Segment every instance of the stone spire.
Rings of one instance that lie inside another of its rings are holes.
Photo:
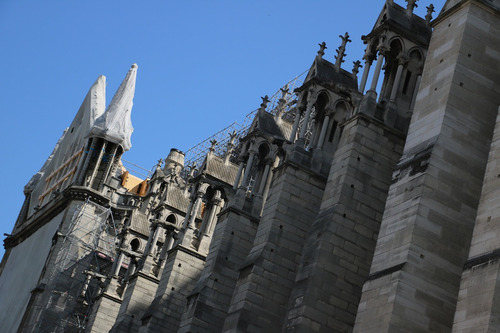
[[[336,62],[335,64],[337,68],[340,68],[341,63],[345,61],[343,59],[346,55],[345,51],[346,49],[346,44],[351,41],[347,32],[346,32],[344,36],[340,35],[339,36],[342,40],[341,46],[336,50],[337,52],[337,56],[335,56]]]
[[[130,139],[133,129],[131,122],[131,113],[135,88],[137,70],[138,66],[133,64],[114,96],[107,109],[97,120],[87,136],[90,137],[101,137],[109,141],[120,145],[125,152],[131,148],[131,144]]]

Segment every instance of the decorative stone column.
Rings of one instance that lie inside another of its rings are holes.
[[[253,161],[257,152],[257,151],[253,145],[252,145],[249,150],[249,156],[246,164],[245,171],[242,182],[241,181],[240,188],[245,188],[247,184],[250,174],[252,167]]]
[[[329,115],[326,115],[324,118],[320,134],[318,141],[316,145],[316,148],[321,149],[323,145],[326,135],[327,130],[329,125],[330,119]]]
[[[195,199],[195,196],[193,195],[191,195],[191,199],[189,203],[188,208],[187,208],[184,220],[182,224],[182,228],[183,230],[187,228],[191,213]]]
[[[101,178],[99,182],[98,189],[101,190],[104,184],[104,183],[110,172],[114,163],[116,154],[117,153],[118,145],[114,145],[114,147],[113,147],[108,161],[107,162],[107,163],[104,175]]]
[[[263,191],[262,192],[262,206],[260,210],[259,216],[261,216],[265,205],[267,200],[267,198],[272,180],[273,176],[273,170],[278,166],[280,161],[280,157],[276,156],[273,162],[271,159],[269,162],[271,167],[267,176]],[[272,167],[271,165],[272,162]]]
[[[296,137],[299,124],[301,116],[304,111],[304,109],[298,107],[293,126],[289,141],[290,140],[292,143],[295,142]]]
[[[313,118],[310,122],[311,132],[311,136],[307,146],[307,150],[308,150],[312,149],[315,142],[315,140],[318,135],[318,130],[316,127],[316,118]]]
[[[117,298],[121,298],[121,294],[120,289],[122,289],[118,281],[119,277],[119,273],[124,259],[124,253],[123,253],[121,248],[117,248],[117,255],[114,261],[113,265],[111,269],[111,277],[110,279],[107,287],[106,292],[109,296]]]
[[[312,90],[309,90],[307,101],[306,113],[305,114],[300,133],[299,134],[299,139],[297,140],[297,144],[303,147],[305,147],[305,136],[309,122],[310,116],[312,111],[313,101],[312,94]]]
[[[404,65],[408,62],[408,58],[403,56],[399,56],[397,60],[398,61],[398,65],[395,77],[391,91],[389,102],[388,102],[384,111],[384,121],[387,125],[392,127],[396,125],[398,114],[396,99],[403,71]]]
[[[151,219],[150,222],[151,222],[150,227],[150,232],[147,243],[144,250],[143,257],[144,257],[150,254],[151,250],[158,238],[158,227],[159,225],[157,219]]]
[[[358,112],[366,114],[373,117],[375,115],[377,107],[377,94],[376,90],[385,54],[389,49],[384,43],[385,37],[381,35],[379,44],[377,49],[378,51],[378,55],[376,64],[370,88],[366,93],[360,103],[358,108]]]
[[[116,292],[117,296],[120,298],[122,297],[128,284],[130,276],[134,274],[136,270],[137,266],[136,258],[139,257],[139,253],[133,252],[135,251],[130,251],[122,248],[121,250],[120,250],[122,254],[128,257],[129,257],[129,262],[128,267],[126,273],[119,286],[117,287]]]
[[[263,172],[261,181],[258,189],[258,193],[257,194],[262,196],[263,193],[266,185],[270,170],[272,162],[273,161],[269,158],[270,159],[266,159],[265,163],[265,167]]]
[[[202,203],[202,199],[205,194],[207,189],[210,185],[208,183],[200,182],[196,195],[196,200],[193,207],[192,213],[190,217],[187,222],[187,227],[185,228],[183,237],[180,243],[184,246],[191,246],[194,234],[195,228],[196,230],[195,224],[196,218]]]
[[[153,260],[154,256],[151,254],[153,250],[157,243],[161,230],[162,230],[161,225],[157,219],[152,219],[151,230],[148,241],[143,254],[140,265],[139,270],[146,274],[150,274],[154,263]]]
[[[239,165],[239,167],[236,178],[234,183],[233,188],[235,191],[238,188],[242,173],[243,173],[244,166],[244,162],[242,160]]]
[[[396,74],[394,82],[392,88],[390,97],[389,102],[390,103],[396,104],[396,100],[402,74],[404,66],[408,61],[409,59],[406,57],[402,56],[397,59],[398,63],[397,71]]]
[[[108,142],[104,141],[100,149],[100,151],[95,165],[92,173],[90,177],[87,181],[85,185],[91,187],[92,187],[94,179],[97,174],[99,168],[102,161],[103,156]]]
[[[221,192],[217,190],[214,195],[212,199],[212,206],[208,217],[204,226],[202,226],[202,233],[200,243],[198,250],[202,255],[207,255],[209,250],[211,240],[213,233],[214,228],[217,220],[216,216],[220,211],[222,206],[223,200],[221,197]]]
[[[384,58],[385,52],[387,51],[384,45],[380,45],[378,49],[378,55],[374,74],[372,80],[370,88],[367,93],[367,95],[376,99],[377,94],[376,90],[381,70]]]
[[[157,277],[161,276],[164,267],[163,265],[167,257],[168,253],[173,247],[177,235],[176,231],[177,229],[174,224],[167,222],[163,223],[166,230],[164,243],[160,253],[158,261],[152,270],[153,275]]]
[[[372,65],[373,59],[373,55],[369,50],[369,46],[368,46],[364,55],[363,58],[365,60],[365,64],[360,84],[359,91],[364,95],[364,91],[368,77],[371,65]]]

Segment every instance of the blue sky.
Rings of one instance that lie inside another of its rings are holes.
[[[2,68],[0,84],[0,172],[3,183],[0,199],[0,235],[11,232],[24,198],[23,187],[41,167],[65,128],[70,124],[89,88],[100,74],[107,76],[107,99],[108,103],[133,62],[139,65],[132,118],[135,130],[132,136],[132,149],[124,155],[125,159],[149,169],[173,147],[185,151],[234,121],[240,121],[261,103],[260,96],[271,95],[288,81],[308,69],[318,51],[318,43],[325,41],[328,48],[324,57],[334,63],[335,50],[340,44],[339,35],[349,32],[352,42],[347,47],[347,56],[343,68],[352,70],[352,62],[362,58],[364,49],[360,36],[369,33],[384,4],[383,0],[336,1],[328,0],[266,0],[244,0],[109,1],[1,0],[0,5],[0,37]],[[438,13],[445,0],[421,0],[415,12],[425,17],[426,6],[433,2]],[[406,6],[403,0],[395,0],[399,5]]]

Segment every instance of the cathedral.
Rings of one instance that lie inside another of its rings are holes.
[[[106,78],[100,75],[89,90],[74,119],[56,145],[47,161],[24,188],[25,200],[12,232],[4,239],[5,254],[0,265],[0,320],[2,332],[183,332],[359,332],[500,332],[500,174],[500,0],[448,0],[434,18],[432,4],[423,18],[413,13],[418,0],[385,1],[371,31],[362,37],[367,49],[352,66],[343,65],[349,34],[341,35],[334,62],[324,59],[326,44],[321,43],[305,76],[282,87],[276,95],[263,97],[248,126],[213,137],[195,158],[175,148],[144,177],[137,176],[122,160],[122,154],[131,148],[131,116],[138,65],[133,64],[108,106],[105,97]]]

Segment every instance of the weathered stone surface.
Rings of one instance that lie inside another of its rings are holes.
[[[323,43],[300,87],[291,92],[286,86],[272,102],[264,96],[252,124],[242,131],[233,133],[223,142],[212,139],[205,155],[192,165],[184,165],[185,154],[173,148],[164,163],[160,160],[149,180],[138,179],[122,168],[123,141],[90,130],[104,111],[104,81],[102,76],[94,84],[70,127],[72,136],[62,137],[48,161],[25,187],[26,198],[12,233],[5,240],[6,253],[0,265],[0,320],[4,331],[133,332],[500,332],[499,280],[500,237],[498,200],[500,184],[500,0],[449,0],[438,18],[431,23],[432,6],[424,20],[413,13],[416,1],[407,1],[406,8],[393,1],[381,1],[382,10],[372,30],[363,37],[366,47],[362,74],[358,79],[359,61],[351,73],[341,67],[349,35],[343,34],[336,64],[323,58],[327,46]],[[124,113],[129,114],[132,94],[128,92]]]

